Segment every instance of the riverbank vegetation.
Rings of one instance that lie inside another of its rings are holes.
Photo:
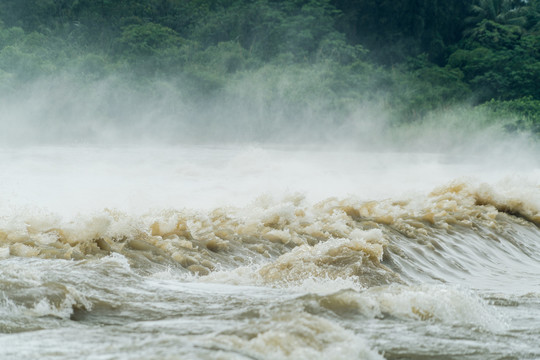
[[[483,111],[494,121],[500,121],[506,131],[540,133],[540,0],[457,0],[449,2],[421,0],[290,0],[3,0],[0,4],[0,93],[10,94],[41,78],[64,77],[81,84],[92,84],[114,77],[131,89],[138,89],[158,98],[166,91],[194,106],[210,99],[242,104],[250,111],[270,112],[284,120],[309,113],[332,114],[321,121],[340,123],[361,104],[374,103],[388,111],[391,122],[397,124],[420,122],[430,114],[460,105]],[[269,115],[261,121],[272,122]]]

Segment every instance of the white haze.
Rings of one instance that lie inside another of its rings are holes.
[[[330,75],[315,68],[299,74],[292,70],[263,69],[232,78],[223,88],[205,96],[200,94],[193,95],[194,89],[181,78],[157,80],[139,85],[120,76],[110,76],[104,79],[83,81],[71,75],[44,77],[0,94],[0,141],[7,146],[36,145],[157,145],[209,144],[214,145],[255,143],[318,147],[324,146],[375,151],[404,151],[441,152],[470,151],[486,153],[508,153],[508,146],[523,148],[524,143],[504,135],[501,124],[493,124],[486,114],[466,108],[454,107],[426,117],[423,123],[417,122],[407,125],[398,125],[383,93],[368,93],[365,100],[349,99],[325,91],[325,85],[317,87],[317,83]]]
[[[224,92],[202,102],[191,99],[188,90],[181,91],[169,80],[132,90],[121,78],[109,78],[80,84],[68,76],[44,79],[31,83],[0,98],[0,165],[0,205],[5,214],[36,207],[66,215],[108,208],[140,213],[152,208],[211,208],[219,206],[244,206],[260,196],[279,197],[297,193],[314,202],[330,197],[354,197],[365,200],[405,196],[418,192],[425,194],[435,187],[460,178],[493,183],[520,175],[535,184],[539,178],[536,145],[525,136],[507,135],[480,114],[473,118],[470,110],[452,109],[427,118],[424,123],[398,127],[392,124],[383,100],[350,105],[346,111],[331,110],[323,96],[300,97],[292,105],[285,100],[294,96],[298,85],[284,75],[268,84],[255,74],[230,83]]]

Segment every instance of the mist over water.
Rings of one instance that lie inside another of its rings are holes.
[[[539,263],[540,181],[536,143],[525,134],[508,134],[481,113],[458,107],[429,116],[421,123],[396,126],[381,99],[334,109],[320,94],[297,93],[311,80],[284,74],[268,83],[261,72],[236,78],[222,94],[211,94],[204,103],[170,85],[171,79],[134,89],[118,76],[79,84],[68,76],[43,79],[23,86],[0,99],[0,165],[0,357],[8,359],[130,358],[161,359],[306,359],[535,358],[539,356],[538,337],[540,301]]]
[[[317,90],[316,83],[328,75],[321,65],[315,65],[302,72],[264,68],[235,75],[220,89],[202,96],[192,94],[192,90],[183,78],[144,81],[138,84],[124,75],[109,76],[84,82],[72,75],[44,76],[4,92],[0,101],[2,116],[0,137],[2,144],[11,146],[52,145],[153,146],[174,145],[205,145],[218,146],[240,144],[285,145],[296,148],[342,148],[366,151],[387,152],[397,151],[458,153],[462,157],[498,155],[519,152],[516,156],[524,156],[536,146],[527,134],[509,134],[504,131],[504,121],[492,121],[487,112],[465,106],[457,106],[431,113],[422,120],[405,124],[397,121],[386,103],[385,95],[374,92],[373,97],[360,102],[356,100],[336,102],[335,96]]]
[[[210,208],[218,206],[244,206],[258,197],[298,193],[315,202],[331,197],[353,196],[366,201],[401,196],[414,191],[425,194],[436,187],[464,177],[472,181],[493,183],[514,175],[534,178],[538,165],[538,144],[527,134],[507,133],[500,122],[492,123],[485,113],[462,106],[432,113],[421,121],[405,124],[395,123],[383,97],[338,107],[321,93],[309,91],[310,85],[324,75],[324,70],[315,68],[301,72],[265,68],[237,75],[218,93],[208,94],[205,101],[193,96],[182,78],[149,81],[136,85],[119,75],[92,80],[82,84],[71,75],[45,77],[24,84],[0,98],[2,120],[0,124],[1,155],[4,169],[2,192],[8,204],[46,207],[55,212],[70,214],[79,211],[98,211],[109,207],[140,212],[148,208]]]
[[[402,153],[392,152],[378,153],[347,150],[296,149],[249,144],[245,146],[144,146],[140,147],[72,146],[36,146],[20,148],[5,148],[0,151],[0,156],[4,169],[2,176],[2,190],[3,206],[37,207],[68,216],[111,208],[140,214],[150,209],[186,208],[207,210],[224,206],[245,206],[259,197],[279,198],[293,194],[300,194],[313,203],[332,197],[343,198],[352,197],[365,201],[407,197],[427,193],[439,186],[458,179],[469,183],[511,184],[517,182],[534,182],[540,171],[534,167],[520,172],[522,162],[510,163],[504,168],[499,168],[488,159],[473,156],[464,159],[438,153]]]

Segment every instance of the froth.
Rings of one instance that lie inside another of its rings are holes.
[[[465,244],[460,239],[471,234],[481,239],[500,238],[516,247],[516,261],[521,261],[520,250],[528,257],[538,245],[519,244],[512,233],[516,224],[525,228],[538,220],[538,187],[531,185],[518,191],[500,190],[498,185],[461,181],[439,187],[427,195],[375,201],[364,201],[355,197],[328,198],[314,204],[301,193],[278,198],[263,196],[243,207],[220,207],[209,210],[153,210],[140,215],[116,210],[107,210],[79,215],[66,220],[60,215],[39,209],[9,213],[0,218],[0,258],[23,257],[74,259],[99,259],[115,253],[122,254],[133,268],[142,271],[152,271],[155,266],[170,266],[211,280],[278,286],[301,286],[311,279],[328,279],[352,281],[362,286],[373,286],[424,278],[426,273],[433,279],[446,279],[443,272],[428,274],[437,268],[426,263],[425,251],[447,266],[444,271],[461,273],[451,279],[462,278],[474,269],[468,267],[478,255],[493,252],[493,246],[481,250],[482,242]],[[470,259],[462,262],[462,251],[471,253]],[[500,257],[508,249],[501,245]],[[450,259],[448,254],[460,255]]]
[[[220,269],[229,270],[252,263],[259,264],[258,276],[266,282],[299,282],[311,277],[344,278],[352,276],[362,277],[362,283],[371,284],[370,276],[389,272],[380,263],[387,243],[379,229],[363,230],[344,212],[327,206],[311,206],[302,196],[295,196],[279,201],[260,200],[248,208],[238,208],[216,209],[208,213],[193,211],[165,211],[138,217],[111,211],[65,223],[55,216],[38,218],[31,216],[12,224],[8,219],[0,229],[0,240],[11,256],[72,259],[99,258],[112,253],[120,253],[127,257],[136,268],[144,265],[145,261],[179,266],[202,275]]]
[[[466,289],[445,285],[419,285],[409,286],[394,284],[387,286],[375,287],[361,291],[345,290],[330,295],[320,296],[316,298],[319,305],[342,316],[349,316],[354,313],[372,318],[394,317],[404,320],[443,322],[441,323],[477,327],[495,331],[504,329],[506,325],[499,314],[477,295]]]
[[[258,320],[256,324],[250,324],[249,328],[255,328],[243,334],[218,335],[213,341],[245,352],[248,356],[252,355],[266,359],[379,359],[384,359],[377,352],[369,348],[364,340],[357,335],[323,318],[305,313],[282,313],[264,321]],[[256,334],[252,333],[256,328]]]
[[[260,275],[267,281],[274,282],[297,282],[306,278],[306,274],[315,278],[341,278],[358,277],[361,283],[368,285],[375,280],[380,269],[381,281],[391,272],[380,267],[383,253],[383,247],[386,243],[381,231],[377,229],[366,231],[355,229],[349,234],[349,238],[330,239],[312,246],[308,245],[302,245],[279,257],[276,261],[262,267],[259,271]],[[361,277],[369,272],[369,276]]]

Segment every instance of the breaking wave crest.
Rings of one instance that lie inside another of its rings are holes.
[[[176,268],[188,276],[201,276],[208,281],[216,280],[234,283],[261,284],[273,286],[297,286],[313,278],[351,281],[361,288],[398,283],[404,284],[427,280],[450,282],[472,281],[473,288],[494,279],[505,269],[500,265],[512,263],[516,276],[533,275],[539,264],[535,254],[539,253],[540,191],[534,187],[497,189],[486,184],[475,185],[465,182],[456,182],[436,189],[427,195],[403,200],[360,201],[352,198],[330,198],[312,205],[301,195],[290,196],[281,200],[262,197],[249,206],[240,208],[217,208],[211,211],[169,210],[134,216],[111,210],[66,221],[54,214],[39,212],[14,214],[0,218],[0,258],[20,257],[93,261],[117,253],[126,258],[130,267],[142,273],[151,273],[164,267]]]

